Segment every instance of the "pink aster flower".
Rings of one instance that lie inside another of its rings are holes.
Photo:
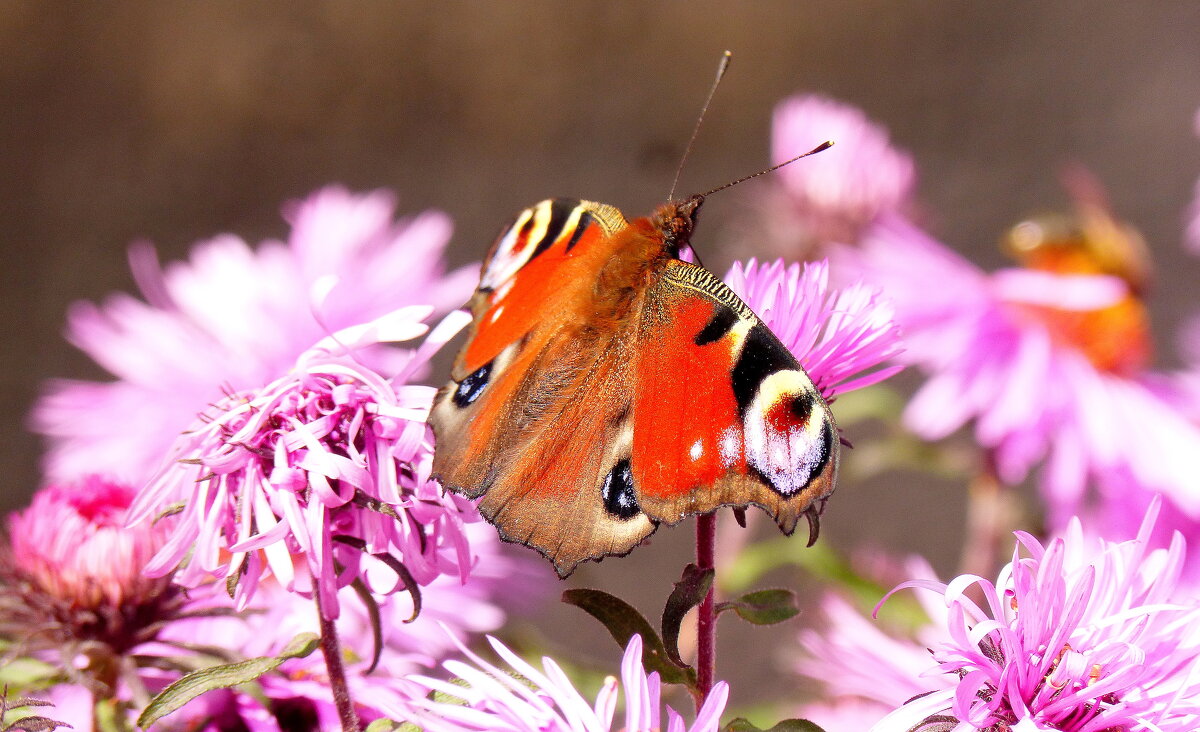
[[[748,203],[749,214],[731,246],[736,250],[795,259],[817,259],[831,244],[855,242],[878,217],[911,209],[916,170],[911,155],[891,145],[887,131],[853,106],[818,95],[806,94],[784,99],[775,109],[772,132],[772,159],[777,162],[785,161],[827,140],[835,142],[831,148],[780,169],[767,183],[755,186]]]
[[[762,265],[752,258],[747,264],[735,263],[725,277],[725,281],[797,357],[826,399],[880,382],[901,370],[903,366],[893,365],[862,375],[866,371],[895,358],[902,350],[899,328],[894,324],[892,304],[876,289],[857,282],[840,290],[829,287],[828,265],[825,261],[786,265],[782,260]]]
[[[1167,549],[1147,549],[1158,508],[1152,505],[1138,539],[1119,543],[1084,539],[1080,521],[1073,519],[1062,537],[1045,544],[1020,531],[1012,562],[1002,569],[995,583],[974,575],[962,575],[948,584],[919,580],[900,585],[930,590],[940,595],[948,613],[946,628],[950,639],[932,647],[935,674],[924,695],[913,699],[871,728],[877,732],[920,730],[1051,730],[1073,732],[1146,729],[1162,732],[1192,732],[1200,723],[1200,603],[1178,590],[1185,541],[1178,535]],[[977,594],[983,597],[982,607],[971,598]]]
[[[661,725],[660,681],[657,672],[647,675],[642,664],[642,640],[635,634],[627,646],[622,663],[621,681],[609,676],[594,702],[590,702],[579,693],[559,666],[551,658],[543,658],[543,670],[539,670],[519,657],[495,639],[488,638],[494,651],[510,665],[512,673],[492,665],[463,647],[462,651],[472,663],[448,661],[443,666],[458,681],[454,683],[421,676],[409,677],[427,690],[441,692],[466,703],[461,705],[418,698],[411,703],[413,718],[428,732],[606,732],[613,729],[613,721],[621,689],[625,692],[624,724],[617,728],[627,732],[717,732],[728,694],[728,686],[723,682],[716,683],[690,727],[671,707],[666,707],[667,725]]]
[[[409,305],[432,305],[440,313],[458,307],[473,289],[478,273],[469,267],[443,277],[442,254],[452,226],[443,214],[431,212],[397,222],[393,197],[387,193],[354,194],[332,186],[284,209],[292,229],[286,241],[265,241],[255,249],[233,235],[223,235],[197,245],[189,261],[160,268],[153,249],[145,244],[132,247],[129,260],[146,301],[115,293],[102,305],[76,303],[69,312],[67,337],[116,378],[115,382],[53,381],[33,411],[33,427],[49,439],[45,470],[53,480],[97,472],[135,482],[148,480],[175,439],[204,408],[229,392],[258,388],[282,375],[308,347],[328,334]],[[120,429],[113,429],[114,414],[121,417]],[[386,365],[372,358],[373,367]]]
[[[167,532],[164,526],[156,524],[134,532],[125,527],[126,513],[135,493],[131,487],[95,476],[88,476],[75,483],[49,485],[37,492],[28,508],[10,515],[8,523],[12,567],[21,573],[43,593],[79,610],[134,604],[162,595],[168,583],[168,578],[148,578],[142,574],[142,568],[165,541]]]
[[[910,155],[892,147],[887,130],[873,123],[859,108],[818,95],[798,95],[785,100],[776,106],[773,122],[772,157],[777,161],[787,160],[817,142],[828,139],[835,143],[832,148],[805,160],[804,164],[787,166],[779,171],[779,180],[795,207],[819,229],[837,222],[859,228],[882,213],[899,210],[909,203],[915,181],[915,167]]]
[[[443,573],[466,578],[473,560],[462,525],[474,515],[468,502],[446,494],[430,479],[433,440],[425,421],[435,389],[405,382],[469,317],[458,311],[441,322],[390,382],[357,360],[359,351],[381,343],[407,341],[424,334],[432,306],[411,306],[374,321],[339,331],[304,353],[290,373],[257,390],[230,393],[176,441],[168,464],[139,496],[131,511],[130,522],[147,522],[166,509],[183,504],[170,539],[145,568],[152,577],[178,569],[176,581],[191,588],[214,578],[236,583],[235,601],[244,608],[267,569],[285,587],[305,595],[316,595],[329,619],[338,616],[337,590],[361,576],[381,595],[430,583]]]
[[[136,660],[140,652],[156,639],[164,626],[188,611],[185,595],[165,577],[152,579],[141,574],[146,561],[166,542],[168,518],[159,524],[129,528],[124,524],[134,493],[132,487],[90,475],[76,483],[51,484],[36,493],[31,506],[8,517],[8,534],[0,547],[0,644],[5,647],[5,663],[16,658],[32,659],[50,670],[38,683],[49,686],[47,693],[56,706],[53,716],[80,730],[91,729],[97,699],[126,704],[143,685]]]
[[[932,625],[922,629],[921,641],[887,634],[878,624],[863,616],[841,597],[829,593],[821,602],[823,621],[820,631],[809,629],[801,633],[801,645],[806,654],[795,665],[799,674],[820,683],[824,702],[803,706],[799,715],[820,725],[829,732],[856,732],[867,728],[910,699],[930,691],[930,684],[920,676],[931,664],[926,642],[937,635]]]
[[[95,661],[103,667],[105,658],[121,653],[153,636],[152,626],[173,614],[180,604],[179,594],[166,577],[149,579],[141,573],[148,559],[166,543],[166,523],[130,529],[124,525],[134,493],[130,487],[91,475],[77,483],[48,485],[36,494],[30,507],[9,516],[7,541],[0,554],[0,635],[33,653],[43,649],[60,650],[50,662],[80,671],[75,656],[89,645]]]
[[[820,603],[820,618],[816,626],[802,630],[799,637],[802,652],[794,667],[800,676],[816,683],[820,690],[819,702],[806,704],[799,709],[799,715],[816,723],[829,732],[861,732],[907,701],[934,688],[951,688],[951,680],[939,678],[932,682],[921,675],[932,665],[929,648],[950,639],[945,629],[946,609],[930,597],[919,596],[927,622],[909,632],[894,632],[856,610],[849,601],[834,593],[827,593]],[[923,559],[913,558],[903,567],[910,576],[932,579],[936,575]]]
[[[990,452],[1001,481],[1019,483],[1038,462],[1045,462],[1041,485],[1049,505],[1051,525],[1062,526],[1069,516],[1087,511],[1088,485],[1099,485],[1102,496],[1132,490],[1162,493],[1192,518],[1200,518],[1200,474],[1192,468],[1192,456],[1200,452],[1200,429],[1183,415],[1179,401],[1158,385],[1156,376],[1144,366],[1147,355],[1144,314],[1125,281],[1113,275],[1010,268],[987,274],[897,216],[878,221],[857,248],[841,251],[837,270],[879,286],[895,304],[897,321],[906,333],[906,362],[922,366],[931,375],[905,410],[905,423],[924,439],[942,439],[973,420],[976,440]]]

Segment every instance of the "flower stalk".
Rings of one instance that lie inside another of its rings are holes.
[[[696,699],[696,705],[698,712],[706,701],[714,683],[716,652],[715,641],[716,631],[715,582],[698,606],[697,639],[697,674],[699,694]],[[701,571],[715,568],[716,512],[697,516],[696,531],[696,548],[697,565]]]
[[[359,732],[361,727],[347,683],[346,674],[334,620],[327,617],[322,607],[321,592],[313,592],[320,625],[320,648],[324,657],[332,694],[343,732]]]

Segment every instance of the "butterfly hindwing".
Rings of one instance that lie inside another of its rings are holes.
[[[648,289],[638,334],[632,470],[642,511],[655,520],[673,523],[690,514],[705,513],[724,505],[757,504],[772,514],[783,530],[790,534],[801,515],[831,491],[838,460],[838,436],[828,405],[792,354],[730,289],[702,267],[676,260],[669,262]]]

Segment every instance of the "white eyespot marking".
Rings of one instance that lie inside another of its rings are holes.
[[[722,467],[729,468],[736,464],[742,455],[743,445],[743,441],[738,429],[735,427],[730,427],[723,431],[720,441],[720,452]]]
[[[698,461],[703,456],[703,445],[701,440],[697,439],[690,448],[689,453],[690,459],[694,462]]]
[[[490,317],[490,321],[494,322],[499,319],[504,309],[504,305],[500,305],[492,310]]]
[[[823,467],[828,458],[829,447],[826,443],[824,412],[806,374],[795,370],[781,370],[763,380],[745,416],[747,462],[762,474],[781,495],[791,496],[802,490]],[[807,419],[796,412],[799,404],[801,409],[807,398],[809,413]]]

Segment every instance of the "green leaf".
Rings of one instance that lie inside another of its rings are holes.
[[[741,618],[755,625],[768,625],[780,623],[796,616],[800,612],[794,592],[786,589],[766,589],[748,593],[734,600],[719,603],[716,609],[717,614],[731,609]]]
[[[666,603],[662,617],[662,630],[665,649],[668,656],[675,664],[682,667],[687,666],[680,657],[678,650],[678,639],[681,625],[685,615],[694,607],[700,604],[712,587],[715,571],[711,568],[701,570],[696,564],[689,564],[685,566],[680,580],[674,584],[673,590]]]
[[[29,707],[42,707],[53,706],[53,703],[49,701],[30,697],[16,697],[14,698],[4,698],[3,703],[3,710],[8,711]]]
[[[363,732],[394,732],[402,729],[401,723],[396,721],[384,718],[380,718],[375,720],[366,726]]]
[[[762,730],[754,725],[744,718],[736,718],[723,727],[721,732],[825,732],[823,728],[808,720],[796,719],[783,720],[767,730]]]
[[[205,692],[221,688],[227,688],[252,681],[280,666],[286,660],[308,656],[319,646],[319,637],[313,633],[304,633],[296,636],[281,653],[273,657],[259,657],[236,663],[211,667],[190,673],[170,685],[154,698],[138,718],[137,725],[144,729],[162,717],[176,710]]]
[[[25,657],[17,657],[12,660],[0,665],[0,686],[7,686],[17,689],[28,689],[51,685],[59,680],[60,672],[56,667],[33,658]]]
[[[683,684],[692,689],[696,689],[697,681],[694,669],[681,667],[672,662],[659,636],[647,620],[634,608],[619,598],[600,590],[583,588],[563,591],[562,602],[580,607],[601,622],[623,649],[634,634],[641,635],[643,642],[643,664],[647,671],[657,671],[664,683]]]

